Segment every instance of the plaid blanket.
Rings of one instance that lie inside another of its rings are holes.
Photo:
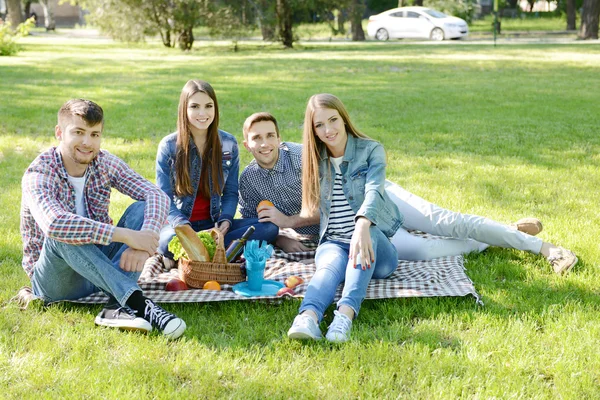
[[[374,299],[409,297],[458,296],[473,295],[478,303],[482,304],[472,282],[465,273],[463,256],[450,256],[427,261],[399,261],[397,270],[387,279],[373,279],[368,286],[366,299]],[[179,275],[177,269],[166,270],[159,257],[152,257],[146,264],[139,281],[140,286],[146,296],[159,303],[204,302],[236,300],[277,299],[275,296],[247,297],[233,293],[231,285],[222,285],[222,291],[194,289],[183,291],[165,291],[165,283]],[[295,288],[295,297],[303,297],[309,282],[315,271],[314,250],[302,253],[287,253],[277,250],[272,258],[268,260],[265,270],[265,279],[284,282],[287,277],[294,275],[304,278],[304,283]],[[79,303],[105,303],[108,297],[102,293],[95,294],[72,301]],[[342,285],[337,289],[336,301],[341,297]]]

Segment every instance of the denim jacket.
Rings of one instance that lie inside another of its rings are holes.
[[[342,188],[349,205],[355,213],[357,218],[361,216],[366,217],[388,237],[392,237],[401,226],[404,219],[396,205],[388,196],[385,191],[385,175],[386,159],[383,146],[377,141],[355,137],[349,134],[342,162],[340,168],[342,175]],[[319,164],[320,186],[320,241],[322,241],[328,226],[335,175],[334,167],[328,157],[327,150],[324,145],[321,151]]]
[[[175,132],[162,139],[158,148],[156,163],[156,180],[158,187],[164,191],[171,200],[171,204],[168,217],[169,224],[174,227],[183,224],[189,224],[197,190],[199,185],[202,165],[202,161],[194,141],[190,139],[190,177],[194,194],[181,197],[174,194],[175,180],[175,164],[177,133]],[[220,196],[212,193],[213,184],[210,169],[208,174],[211,193],[210,200],[210,214],[213,222],[218,222],[226,220],[231,223],[235,214],[238,202],[238,188],[239,154],[238,145],[234,136],[224,131],[218,130],[221,143],[223,178],[225,182]]]

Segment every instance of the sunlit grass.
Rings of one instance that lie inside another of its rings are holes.
[[[103,145],[153,181],[156,146],[161,138],[175,129],[177,102],[182,85],[192,77],[212,82],[221,106],[221,127],[242,141],[241,126],[247,116],[262,109],[276,114],[285,140],[300,141],[305,102],[313,93],[332,92],[344,100],[357,127],[383,143],[388,153],[388,177],[414,192],[445,207],[509,222],[525,216],[537,216],[545,223],[541,238],[573,248],[581,262],[566,279],[554,275],[543,258],[512,250],[494,249],[467,257],[467,270],[486,306],[477,307],[472,299],[443,298],[366,301],[353,329],[353,341],[343,346],[287,341],[285,334],[299,306],[293,301],[274,304],[239,302],[166,306],[185,319],[189,327],[183,339],[170,344],[157,335],[143,336],[95,328],[92,320],[101,307],[66,304],[22,312],[8,304],[0,313],[0,386],[6,398],[331,398],[595,398],[600,380],[597,352],[600,325],[598,291],[600,221],[598,216],[600,147],[596,106],[600,100],[600,47],[596,45],[546,45],[501,47],[449,44],[441,46],[395,43],[304,43],[289,51],[276,44],[247,42],[234,54],[227,42],[198,42],[190,54],[167,49],[156,43],[127,46],[104,41],[30,37],[18,57],[0,58],[0,165],[2,188],[0,195],[0,299],[4,305],[27,280],[21,266],[19,220],[21,175],[34,157],[52,144],[57,110],[69,97],[89,97],[103,106],[107,117]],[[130,200],[115,192],[110,215],[117,220]],[[250,162],[250,155],[241,148],[241,166]]]

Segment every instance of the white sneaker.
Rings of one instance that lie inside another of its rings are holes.
[[[288,332],[288,337],[291,339],[297,339],[306,340],[304,339],[320,340],[322,337],[322,335],[318,325],[313,318],[308,315],[304,314],[300,314],[295,317],[293,324]]]
[[[331,342],[336,342],[340,343],[345,342],[349,339],[349,335],[352,325],[352,320],[348,316],[336,310],[334,312],[335,316],[330,326],[326,335],[326,339]]]
[[[547,259],[553,268],[554,272],[560,275],[565,275],[577,264],[578,260],[576,256],[573,252],[562,247],[550,248],[550,253]]]

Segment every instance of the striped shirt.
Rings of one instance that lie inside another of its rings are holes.
[[[258,218],[256,210],[259,202],[266,199],[271,201],[279,211],[288,216],[300,214],[302,203],[301,160],[302,145],[288,142],[284,142],[280,144],[278,160],[271,170],[263,168],[254,160],[244,169],[239,179],[240,205],[240,212],[243,218]],[[319,224],[310,226],[295,228],[296,233],[307,235],[319,235]]]
[[[70,182],[60,154],[57,148],[53,147],[39,155],[29,166],[22,179],[22,195],[20,228],[23,242],[23,255],[22,266],[30,278],[46,237],[74,245],[93,244],[107,245],[112,242],[112,238],[115,228],[109,215],[111,187],[136,200],[146,201],[142,230],[151,230],[158,233],[166,222],[169,206],[169,199],[160,189],[134,171],[122,160],[106,151],[102,150],[94,161],[87,167],[84,194],[85,211],[88,217],[77,215],[75,189]]]
[[[334,240],[346,243],[350,243],[355,225],[355,213],[350,206],[343,191],[342,184],[342,176],[339,165],[344,157],[331,158],[332,163],[336,171],[333,189],[329,221],[326,232],[326,235],[329,240]]]

